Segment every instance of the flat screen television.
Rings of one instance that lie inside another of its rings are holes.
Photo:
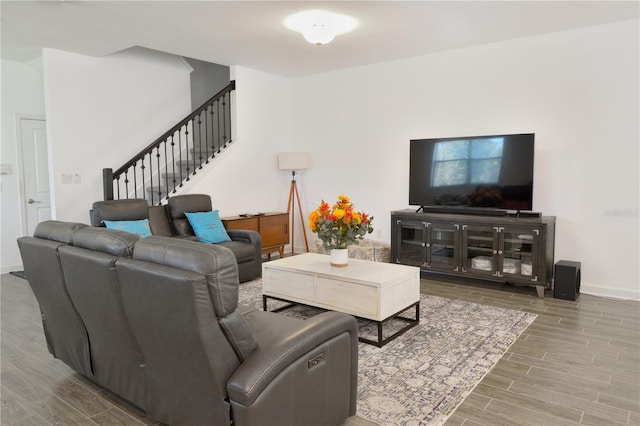
[[[529,211],[533,206],[532,200],[534,163],[534,134],[511,134],[503,135],[440,138],[434,139],[416,139],[410,141],[410,170],[409,205],[419,206],[425,210],[430,207],[442,210],[460,211],[466,209],[478,211],[483,209]]]

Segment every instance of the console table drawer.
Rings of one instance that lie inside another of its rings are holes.
[[[376,319],[378,312],[378,292],[376,287],[359,284],[343,281],[318,277],[316,289],[316,302],[336,310],[367,318]]]
[[[233,219],[221,218],[222,222],[226,230],[249,230],[259,232],[259,221],[258,217],[238,217],[237,219]]]
[[[252,216],[241,216],[225,217],[221,218],[224,227],[228,230],[236,229],[253,230],[260,234],[262,241],[262,254],[269,254],[277,250],[282,258],[284,255],[284,246],[289,243],[289,234],[288,230],[289,222],[289,213],[270,212],[268,213],[262,213]]]
[[[281,295],[293,300],[303,302],[310,302],[314,300],[314,285],[315,277],[311,275],[300,273],[277,270],[278,269],[269,269],[267,273],[263,273],[263,293],[275,296]]]

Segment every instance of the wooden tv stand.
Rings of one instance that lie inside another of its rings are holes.
[[[535,286],[539,297],[544,297],[544,290],[552,287],[554,257],[555,217],[551,216],[534,217],[498,216],[420,212],[408,209],[391,212],[391,256],[392,262],[420,267],[424,275],[440,274],[455,277],[462,277],[505,282],[517,285]]]

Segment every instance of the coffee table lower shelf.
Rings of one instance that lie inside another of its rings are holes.
[[[379,348],[400,336],[418,324],[420,319],[419,310],[420,301],[418,301],[410,305],[380,321],[353,315],[355,318],[376,323],[377,325],[377,340],[373,340],[362,337],[359,336],[359,341],[365,343],[373,345]],[[319,307],[272,296],[263,295],[263,310],[268,312],[267,304],[267,300],[270,299],[288,303],[289,304],[273,310],[269,312],[278,312],[297,305],[306,306],[318,309],[324,309]],[[386,338],[383,338],[383,323],[391,319],[397,319],[407,323],[407,325]],[[412,308],[415,308],[415,318],[410,318],[400,315],[400,314]]]

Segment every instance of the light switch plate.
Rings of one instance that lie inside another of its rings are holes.
[[[73,178],[72,174],[68,173],[63,173],[61,176],[61,184],[72,184]]]

